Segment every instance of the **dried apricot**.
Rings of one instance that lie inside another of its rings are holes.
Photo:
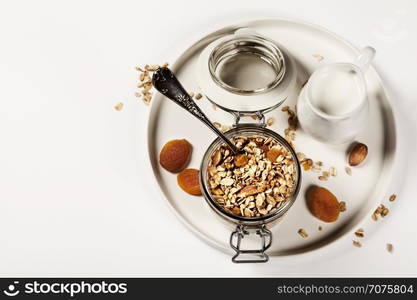
[[[245,166],[248,162],[249,161],[247,155],[243,154],[237,154],[239,155],[235,156],[234,160],[235,166],[240,168],[241,167]]]
[[[267,153],[266,156],[268,160],[272,162],[276,162],[277,158],[282,154],[282,151],[276,147],[272,147]]]
[[[325,188],[321,187],[313,186],[308,189],[306,197],[308,207],[311,213],[316,217],[321,220],[325,222],[333,222],[337,220],[339,216],[340,210],[339,203],[335,195]]]
[[[187,140],[184,139],[180,140],[172,140],[166,143],[163,147],[160,153],[160,165],[168,171],[173,173],[177,173],[181,171],[186,167],[189,162],[191,156],[192,150],[192,146]]]
[[[195,169],[184,169],[179,175],[178,173],[177,179],[178,185],[186,192],[192,195],[197,195],[197,196],[202,194],[201,191],[199,183],[199,170]]]

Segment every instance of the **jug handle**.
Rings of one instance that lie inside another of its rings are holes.
[[[365,73],[369,67],[376,53],[376,51],[373,47],[367,46],[360,51],[360,55],[359,55],[354,63],[357,66]]]

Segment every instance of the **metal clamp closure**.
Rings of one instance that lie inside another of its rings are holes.
[[[259,111],[252,113],[242,112],[238,112],[232,111],[234,112],[231,112],[234,117],[235,121],[234,123],[234,127],[238,127],[240,125],[248,125],[248,124],[262,127],[266,127],[265,117],[263,113]],[[258,121],[258,123],[240,123],[242,117],[256,117],[256,118]]]
[[[230,244],[231,248],[237,252],[232,258],[233,263],[261,263],[269,261],[269,256],[264,252],[271,246],[272,240],[272,235],[271,231],[266,228],[265,225],[256,226],[252,226],[238,225],[235,231],[231,233],[230,240]],[[249,249],[247,250],[241,249],[241,244],[242,240],[245,236],[250,234],[249,229],[256,230],[256,234],[260,236],[261,240],[261,249]],[[251,258],[249,259],[239,258],[239,256],[249,254]]]

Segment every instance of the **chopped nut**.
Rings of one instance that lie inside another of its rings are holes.
[[[330,175],[334,177],[337,176],[337,171],[335,167],[330,167],[329,171]]]
[[[212,105],[212,109],[215,110],[217,110],[217,105],[213,103]]]
[[[339,204],[339,208],[341,213],[342,212],[346,211],[346,203],[344,201],[340,201]]]
[[[297,156],[300,161],[303,161],[305,158],[305,154],[301,152],[299,152],[298,151]]]
[[[364,236],[364,229],[360,228],[359,229],[355,231],[355,235],[359,238],[363,238]]]
[[[221,125],[222,126],[219,122],[213,122],[213,124],[217,129],[221,129]]]
[[[386,248],[389,253],[393,253],[394,248],[392,244],[391,243],[387,243],[386,246]]]
[[[222,158],[222,155],[220,150],[216,151],[212,158],[212,164],[213,166],[217,166],[220,162]]]
[[[195,96],[195,97],[196,100],[200,100],[202,98],[202,94],[201,93],[197,93]]]
[[[377,221],[379,216],[383,218],[389,214],[389,209],[382,204],[380,205],[379,205],[372,215],[373,216],[371,216],[374,221]]]
[[[189,98],[193,98],[194,97],[194,93],[193,92],[189,92],[188,95],[191,97]]]
[[[121,102],[120,102],[118,103],[114,106],[114,109],[117,111],[121,111],[123,107],[123,103]]]
[[[353,240],[353,244],[354,246],[359,248],[363,246],[362,245],[360,242]]]
[[[267,123],[266,121],[267,126],[272,126],[275,122],[275,118],[274,117],[270,117],[269,119],[268,117]]]
[[[303,229],[299,229],[298,232],[299,235],[304,238],[307,238],[308,236],[307,232]]]
[[[159,65],[146,65],[145,68],[146,71],[155,71],[160,68]]]
[[[395,201],[397,196],[394,194],[393,194],[389,197],[389,201],[391,202]]]
[[[318,179],[322,181],[326,181],[329,179],[325,176],[319,176]]]

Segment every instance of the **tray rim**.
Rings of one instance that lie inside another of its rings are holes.
[[[281,21],[309,27],[327,34],[346,46],[359,56],[360,52],[359,48],[341,36],[320,25],[300,19],[291,17],[277,17],[243,18],[239,21],[235,21],[217,26],[206,25],[207,29],[203,30],[199,33],[200,38],[196,38],[197,34],[190,38],[180,40],[181,46],[176,47],[168,57],[173,63],[170,67],[175,70],[177,61],[187,50],[203,41],[209,36],[219,32],[227,28],[239,27],[249,23]],[[168,199],[158,182],[154,164],[152,160],[151,151],[150,125],[154,110],[155,104],[154,98],[158,94],[154,94],[152,98],[150,109],[147,122],[147,145],[146,149],[148,158],[149,165],[154,175],[152,181],[157,189],[160,191],[160,197],[167,203],[169,208],[186,228],[205,243],[224,254],[229,255],[233,253],[232,249],[225,249],[223,245],[213,240],[187,221],[176,209]],[[269,255],[271,261],[280,261],[282,262],[297,258],[298,263],[301,260],[310,260],[314,257],[321,255],[325,252],[329,252],[336,249],[343,241],[344,237],[354,233],[355,229],[353,228],[343,234],[337,236],[330,242],[313,249],[289,254],[275,255]],[[392,135],[395,142],[394,149],[389,161],[391,172],[387,172],[385,182],[391,185],[398,154],[398,130],[397,119],[394,110],[392,110]],[[372,64],[369,69],[374,73],[373,75],[390,106],[392,106],[391,98],[379,74]],[[365,217],[358,222],[357,226],[361,226],[368,221]],[[377,206],[372,206],[366,215],[371,215]],[[387,169],[384,163],[383,170]],[[382,193],[386,193],[385,189]]]

